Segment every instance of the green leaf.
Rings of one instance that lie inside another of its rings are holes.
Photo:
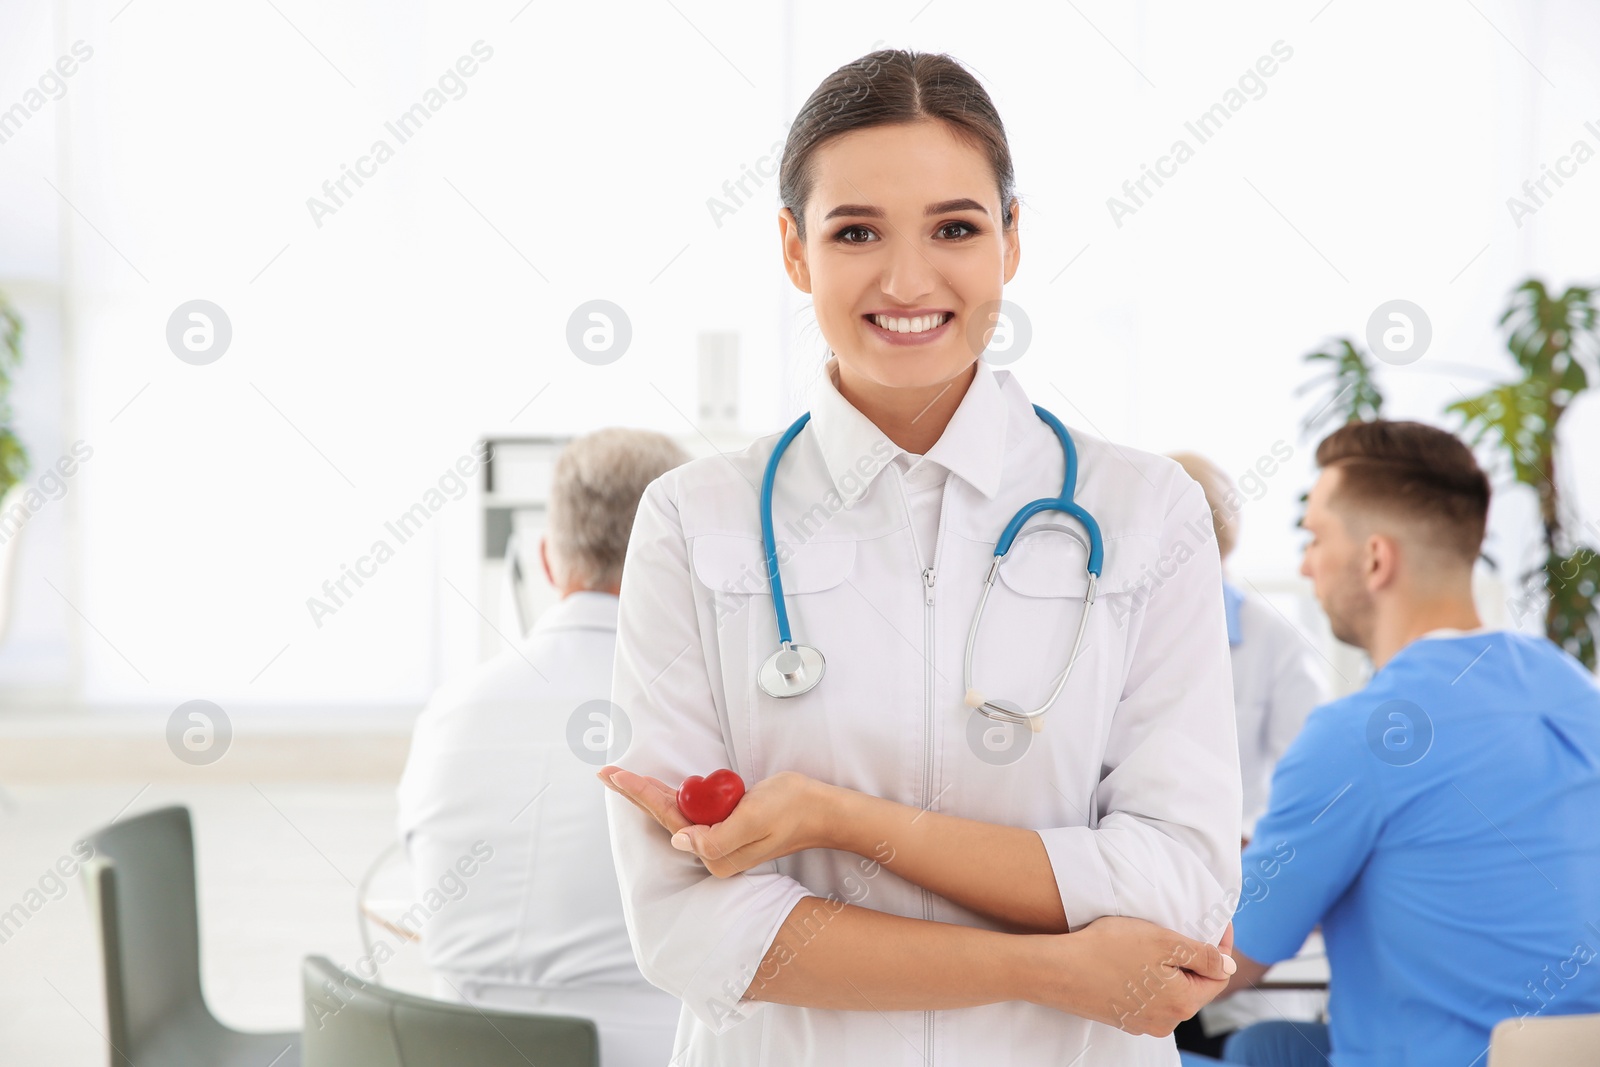
[[[1495,387],[1476,397],[1468,397],[1447,406],[1446,411],[1463,418],[1462,432],[1473,448],[1489,442],[1505,453],[1517,481],[1539,488],[1547,482],[1552,463],[1553,435],[1548,432],[1552,424],[1549,382],[1536,378],[1527,379]]]
[[[1600,349],[1596,326],[1600,311],[1594,300],[1596,288],[1573,285],[1558,297],[1553,297],[1540,280],[1530,279],[1513,291],[1512,303],[1499,321],[1507,327],[1507,348],[1526,375],[1561,383],[1569,392],[1576,393],[1587,387],[1589,366],[1599,370]]]
[[[1303,419],[1301,428],[1303,436],[1310,437],[1329,426],[1378,418],[1381,414],[1384,398],[1374,378],[1374,366],[1348,338],[1336,338],[1324,349],[1306,354],[1302,360],[1307,363],[1331,362],[1335,365],[1332,371],[1304,383],[1294,391],[1298,395],[1320,383],[1327,382],[1321,393],[1322,399]]]
[[[1600,553],[1587,546],[1580,546],[1569,554],[1550,553],[1545,569],[1545,590],[1549,598],[1546,616],[1546,635],[1582,662],[1592,671],[1596,669],[1597,631],[1596,599],[1600,596]]]
[[[21,345],[23,333],[23,321],[4,295],[0,292],[0,498],[25,477],[28,469],[28,458],[24,446],[14,434],[8,396],[13,379],[13,372],[20,364],[22,356]]]

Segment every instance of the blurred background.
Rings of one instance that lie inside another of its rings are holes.
[[[1428,420],[1474,439],[1497,487],[1480,579],[1484,621],[1555,636],[1593,667],[1594,548],[1600,545],[1600,397],[1572,367],[1595,353],[1594,286],[1600,279],[1600,8],[1580,0],[1343,0],[1191,6],[1174,2],[739,4],[676,0],[584,5],[6,0],[0,4],[0,273],[5,401],[0,426],[0,910],[23,901],[80,835],[125,813],[180,802],[195,812],[206,991],[218,1015],[239,1026],[298,1027],[301,956],[359,957],[358,887],[394,840],[394,791],[414,718],[435,687],[509,646],[551,601],[535,554],[551,459],[564,439],[607,424],[661,429],[698,454],[738,448],[798,415],[825,354],[808,302],[781,272],[775,171],[793,114],[826,73],[877,47],[948,52],[976,71],[1000,109],[1016,156],[1024,246],[1005,341],[989,354],[1073,427],[1148,451],[1203,451],[1241,482],[1244,531],[1229,572],[1273,599],[1319,649],[1335,692],[1361,684],[1362,658],[1333,642],[1298,576],[1298,515],[1319,436],[1352,414]],[[70,879],[0,932],[0,1061],[94,1063],[104,1007],[82,890]],[[384,980],[414,981],[416,962],[399,942]]]

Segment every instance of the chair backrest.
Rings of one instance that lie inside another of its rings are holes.
[[[311,956],[302,965],[305,1010],[302,1043],[302,1067],[455,1067],[461,1063],[482,1067],[599,1067],[599,1033],[593,1020],[567,1016],[507,1012],[439,1001],[369,984],[321,957]]]
[[[1496,1025],[1492,1032],[1487,1067],[1591,1067],[1600,1061],[1600,1014],[1546,1016],[1508,1019]]]
[[[203,1005],[199,974],[198,927],[192,830],[187,808],[176,806],[148,812],[105,827],[86,838],[95,853],[82,869],[92,914],[99,927],[112,1064],[141,1044],[151,1029],[177,1015]]]

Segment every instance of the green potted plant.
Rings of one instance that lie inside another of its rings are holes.
[[[21,361],[22,319],[8,300],[0,292],[0,519],[10,513],[23,489],[22,480],[28,471],[28,458],[24,446],[13,429],[9,393],[14,374]],[[11,523],[0,521],[0,640],[4,637],[9,625],[12,581],[19,531]]]
[[[1518,618],[1543,594],[1546,635],[1594,671],[1596,664],[1596,602],[1600,595],[1600,557],[1573,530],[1561,496],[1562,455],[1558,455],[1558,426],[1578,395],[1590,386],[1591,374],[1600,375],[1600,314],[1593,287],[1570,286],[1557,297],[1538,279],[1530,278],[1514,291],[1511,305],[1499,320],[1507,333],[1507,346],[1522,374],[1513,380],[1448,405],[1446,410],[1462,419],[1462,429],[1472,445],[1492,444],[1515,482],[1534,488],[1539,502],[1543,541],[1542,562],[1522,575],[1522,595],[1512,604]]]

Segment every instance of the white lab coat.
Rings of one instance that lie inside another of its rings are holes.
[[[1250,837],[1257,821],[1266,812],[1272,775],[1276,765],[1300,731],[1312,709],[1329,698],[1327,679],[1315,646],[1272,606],[1255,596],[1235,589],[1237,609],[1230,622],[1236,625],[1237,639],[1230,633],[1230,642],[1243,794],[1243,830]]]
[[[614,651],[618,599],[605,592],[570,594],[542,614],[519,648],[506,651],[469,675],[442,686],[419,718],[398,793],[400,834],[407,846],[422,926],[424,956],[436,977],[436,996],[506,1009],[585,1016],[597,1021],[603,1067],[660,1067],[670,1054],[679,1004],[640,976],[628,939],[616,877],[609,850],[603,792],[594,775],[604,761],[603,735]]]
[[[1103,915],[1133,915],[1215,941],[1230,915],[1239,883],[1239,779],[1219,565],[1202,491],[1173,461],[1075,433],[1080,460],[1077,499],[1098,518],[1105,540],[1104,571],[1083,652],[1061,697],[1021,758],[1008,764],[978,758],[1029,732],[980,719],[963,704],[962,657],[970,620],[1001,529],[1021,505],[1061,490],[1063,451],[1010,374],[982,365],[929,460],[948,468],[931,582],[925,581],[914,550],[895,447],[823,377],[806,427],[784,456],[774,492],[774,521],[794,638],[827,656],[826,677],[804,696],[776,701],[756,688],[756,670],[778,645],[759,531],[757,491],[774,436],[738,454],[699,459],[662,476],[644,493],[625,562],[613,699],[630,716],[632,743],[612,761],[671,783],[727,765],[752,783],[784,769],[917,807],[1040,832],[1073,929]],[[853,1012],[741,1000],[784,918],[805,895],[828,896],[891,914],[998,930],[999,925],[879,868],[869,878],[858,857],[834,850],[810,850],[719,880],[623,797],[606,798],[628,929],[645,978],[683,999],[674,1066],[824,1063],[830,1067],[946,1064],[1177,1065],[1175,1045],[1018,1001],[947,1011]],[[1064,667],[1085,595],[1084,553],[1064,515],[1036,516],[1004,562],[979,635],[974,683],[988,695],[1032,708],[1045,698]]]

